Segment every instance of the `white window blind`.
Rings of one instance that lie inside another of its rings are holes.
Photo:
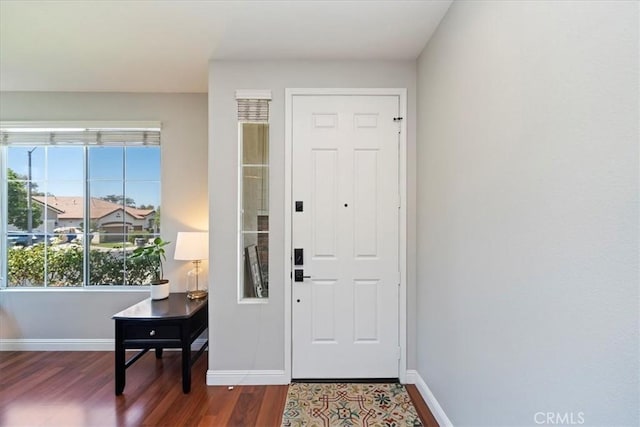
[[[269,102],[271,99],[271,90],[236,90],[237,109],[238,121],[243,122],[260,122],[267,123],[269,120]]]
[[[238,107],[238,121],[261,122],[268,122],[269,116],[269,101],[262,99],[237,99]]]
[[[160,145],[160,137],[161,131],[159,127],[149,128],[82,128],[60,127],[51,128],[39,127],[30,127],[26,122],[23,127],[13,126],[0,126],[0,145],[44,145],[67,144],[90,145],[116,145],[120,146],[151,145]]]

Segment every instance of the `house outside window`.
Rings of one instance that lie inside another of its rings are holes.
[[[145,244],[160,234],[160,123],[146,123],[142,126],[94,127],[49,127],[27,124],[1,123],[0,130],[0,174],[2,178],[0,216],[0,286],[8,288],[43,287],[52,288],[94,286],[137,286],[149,284],[152,275],[135,259],[129,259],[133,249]]]

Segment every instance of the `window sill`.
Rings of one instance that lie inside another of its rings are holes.
[[[238,300],[238,304],[243,304],[241,305],[249,304],[247,305],[256,304],[268,304],[269,301],[268,298],[243,298]]]
[[[23,292],[27,293],[36,292],[105,292],[111,293],[116,292],[122,292],[127,293],[142,292],[149,293],[150,291],[148,286],[102,286],[97,286],[93,287],[4,287],[0,288],[0,292],[18,293]]]

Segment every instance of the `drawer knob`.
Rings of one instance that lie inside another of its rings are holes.
[[[155,336],[156,333],[155,330],[151,330],[150,332],[150,336]]]

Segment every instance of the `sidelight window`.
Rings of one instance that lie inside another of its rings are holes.
[[[243,302],[266,301],[269,295],[269,121],[269,109],[270,91],[238,91],[236,95],[238,106],[239,150],[239,209],[238,258],[239,262],[238,275],[239,300]]]

